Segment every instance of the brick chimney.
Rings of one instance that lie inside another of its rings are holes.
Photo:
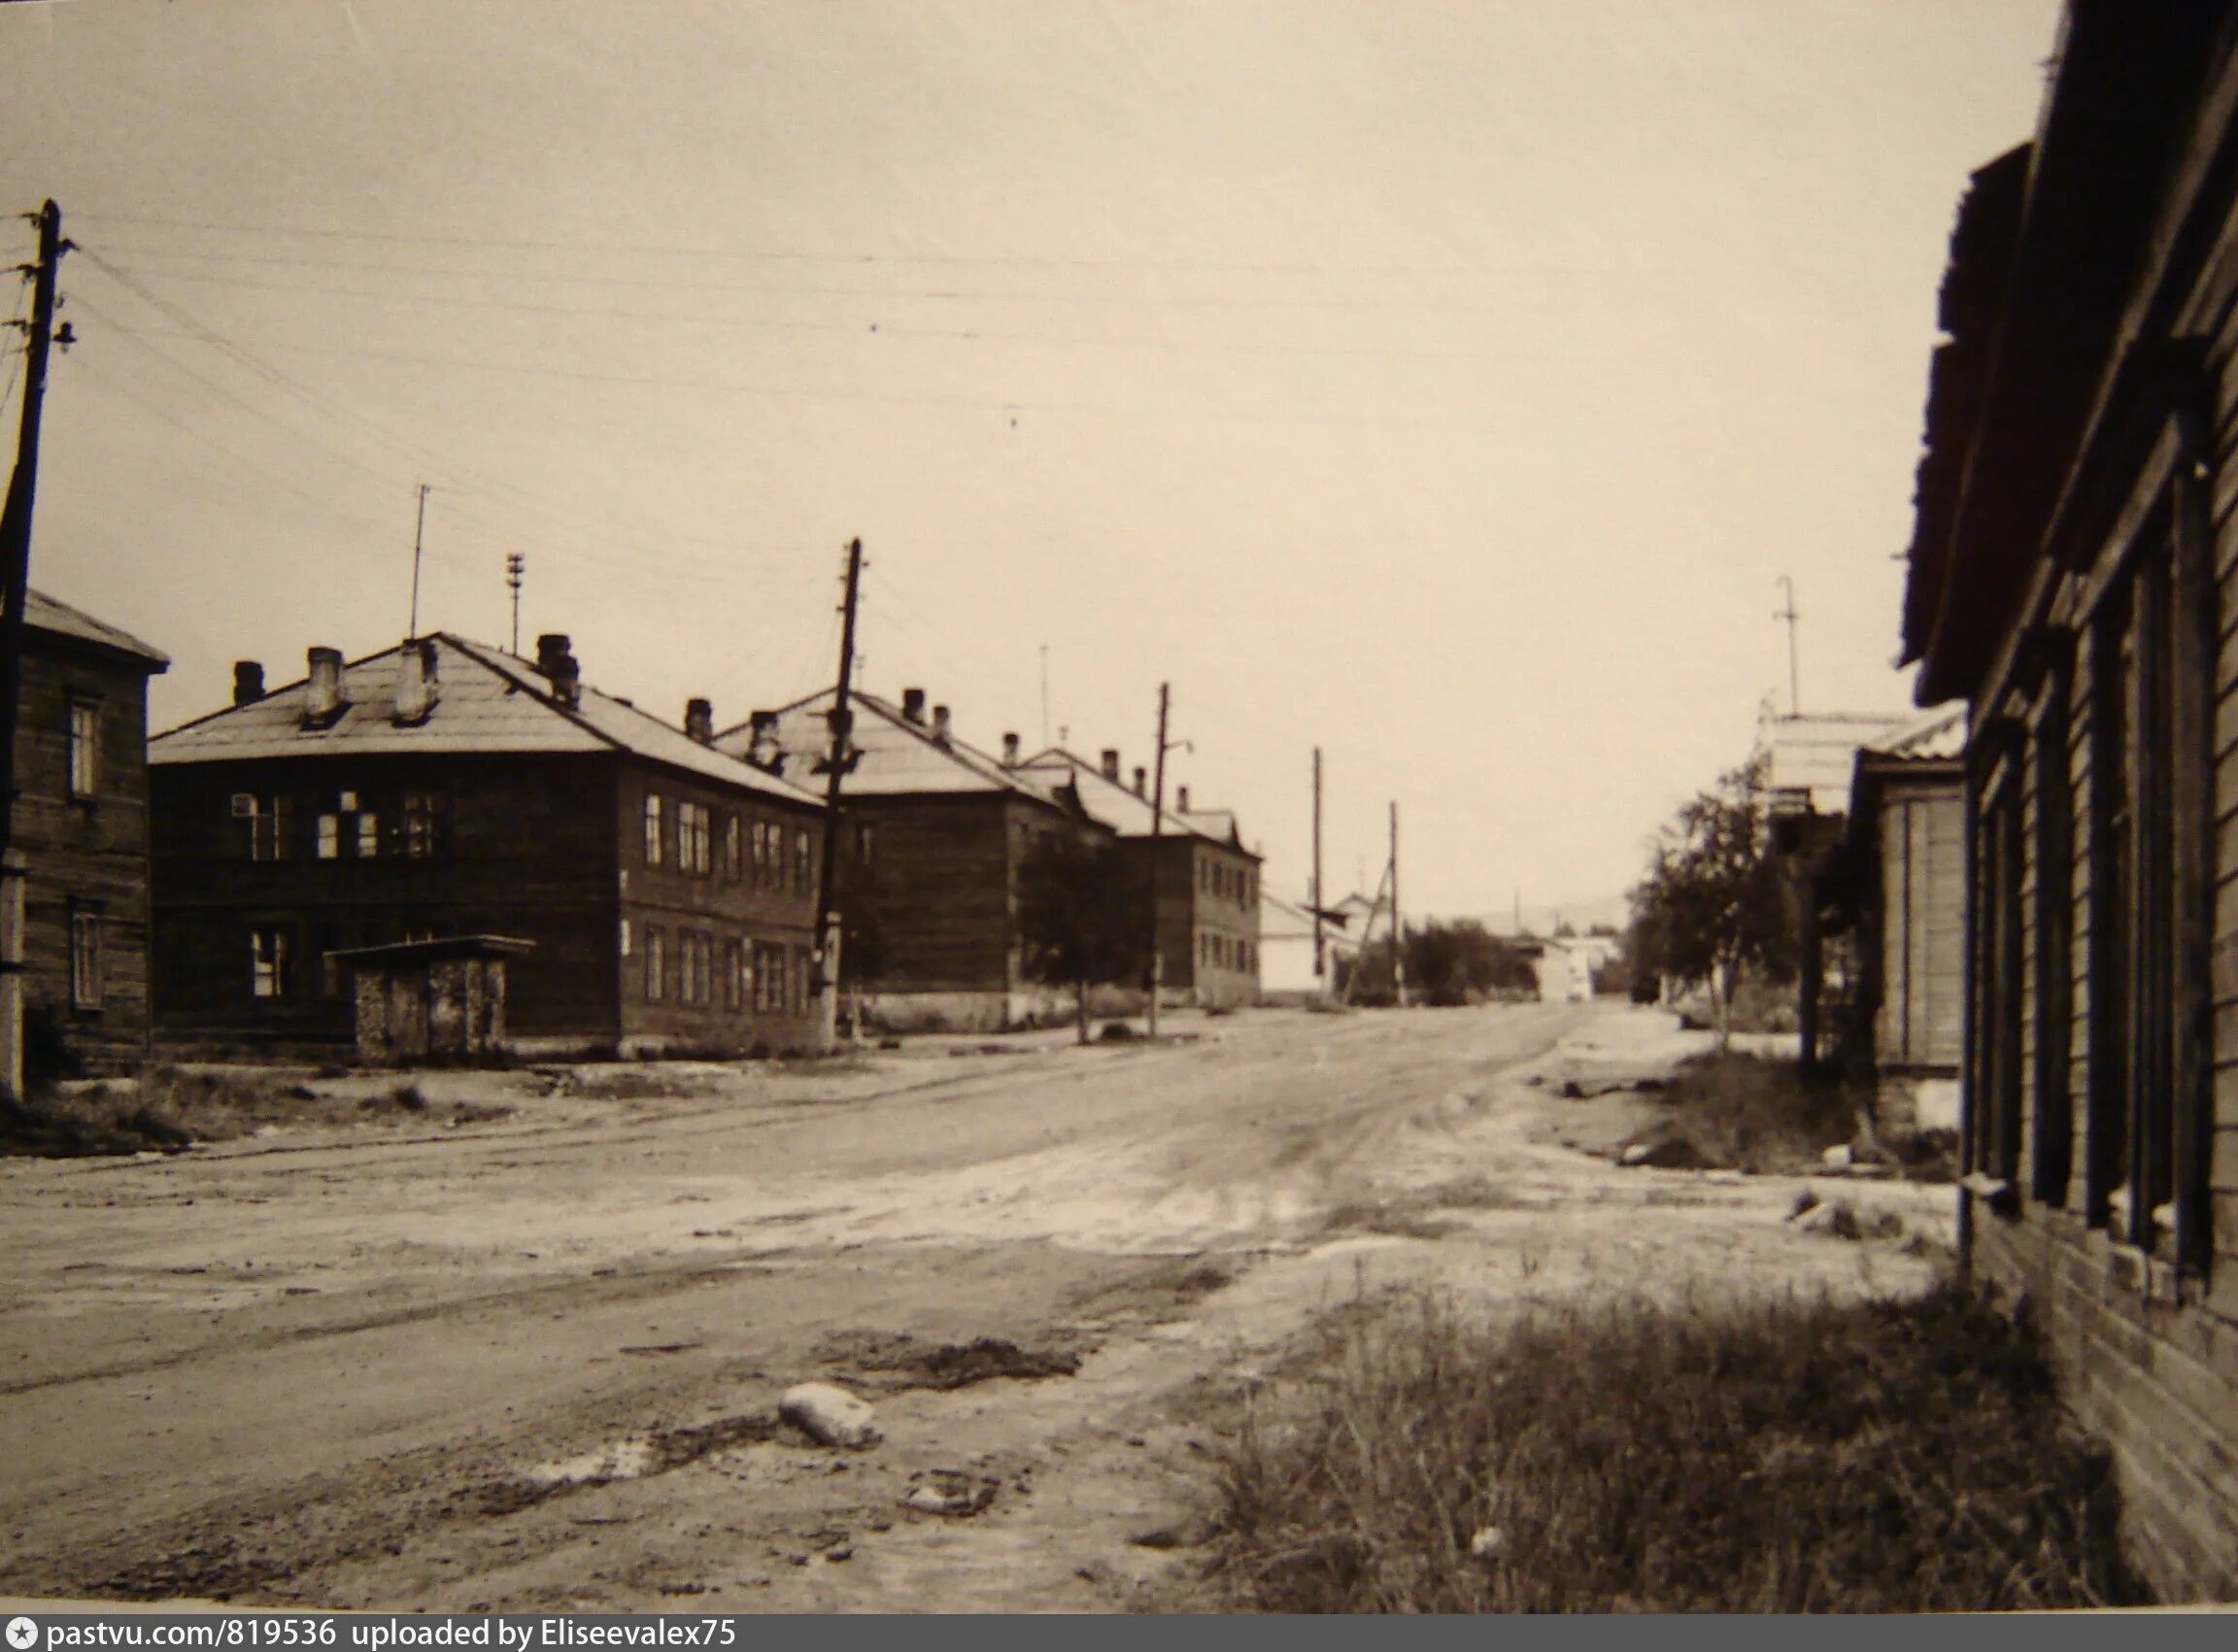
[[[537,638],[537,670],[551,682],[553,697],[559,704],[571,709],[580,704],[580,666],[572,656],[570,637],[560,633],[544,633]]]
[[[1147,772],[1145,766],[1137,765],[1133,769],[1133,790],[1139,798],[1147,795]]]
[[[745,759],[755,766],[774,772],[782,756],[777,733],[778,713],[770,710],[755,710],[750,715],[750,738]]]
[[[406,641],[400,652],[394,721],[400,727],[424,725],[432,713],[437,699],[437,674],[436,646],[432,638]]]
[[[944,746],[949,742],[951,735],[951,717],[950,708],[945,705],[938,705],[932,708],[932,733],[934,740]]]
[[[1103,749],[1101,755],[1102,775],[1107,780],[1117,784],[1120,780],[1120,752],[1116,749]]]
[[[330,647],[315,646],[307,650],[307,672],[303,716],[305,725],[315,727],[327,727],[341,716],[346,707],[342,691],[343,657],[339,651]]]
[[[905,688],[902,696],[902,714],[905,721],[915,725],[921,725],[925,722],[926,692],[922,688]]]
[[[1014,767],[1018,765],[1021,756],[1021,736],[1015,732],[1005,732],[1002,737],[1002,764],[1006,767]]]
[[[685,730],[690,738],[702,745],[712,746],[714,742],[713,710],[710,699],[695,696],[687,701],[684,720]]]
[[[263,668],[260,662],[253,660],[242,660],[234,662],[232,703],[236,706],[251,704],[262,698],[265,692]]]
[[[1177,787],[1174,808],[1177,813],[1186,814],[1189,810],[1189,791],[1186,785]]]

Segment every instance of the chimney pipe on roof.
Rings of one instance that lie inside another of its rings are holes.
[[[1137,797],[1145,797],[1147,793],[1147,772],[1144,766],[1136,765],[1133,771],[1133,789]]]
[[[236,706],[246,705],[261,699],[265,693],[263,668],[260,662],[253,660],[242,660],[234,662],[232,703]]]
[[[1103,778],[1114,783],[1120,782],[1120,752],[1116,749],[1103,749],[1101,755],[1102,771]]]
[[[1189,809],[1189,790],[1185,784],[1176,788],[1175,812],[1185,815]]]
[[[947,744],[951,736],[950,708],[944,704],[933,707],[932,716],[932,737],[941,744]]]
[[[778,715],[775,711],[757,709],[750,714],[750,737],[745,759],[754,766],[774,772],[781,751],[777,733]]]
[[[1005,732],[1002,737],[1002,764],[1006,767],[1016,767],[1020,760],[1021,736],[1015,732]]]
[[[711,701],[703,697],[694,697],[687,701],[685,713],[685,729],[689,737],[702,745],[711,746],[714,742],[713,712]]]
[[[412,726],[425,723],[433,711],[436,700],[436,648],[432,638],[408,640],[400,651],[399,675],[394,721],[400,726]]]
[[[346,707],[342,692],[343,657],[339,651],[330,647],[315,646],[307,650],[308,678],[305,691],[304,720],[308,726],[325,727],[338,719]]]
[[[552,684],[552,693],[556,702],[570,709],[580,705],[580,666],[572,656],[570,637],[560,633],[544,633],[537,638],[537,668]]]
[[[902,696],[902,713],[904,720],[912,724],[921,725],[925,719],[926,691],[921,688],[905,688]]]

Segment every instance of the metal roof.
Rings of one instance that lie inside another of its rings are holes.
[[[931,724],[911,721],[896,705],[877,694],[851,689],[849,697],[853,723],[849,741],[858,758],[843,779],[843,794],[891,795],[1018,793],[1054,806],[1065,806],[1044,777],[1025,775],[952,733],[937,735]],[[803,786],[823,788],[830,743],[829,715],[836,691],[827,688],[776,710],[775,738],[785,758],[785,778]],[[718,734],[717,749],[742,760],[753,744],[752,721]]]
[[[149,746],[152,765],[297,757],[450,753],[627,753],[730,786],[810,805],[821,805],[816,793],[730,758],[626,702],[584,686],[577,706],[564,707],[552,697],[550,683],[531,663],[497,649],[445,632],[424,639],[436,647],[435,707],[424,723],[401,725],[394,720],[403,644],[346,664],[340,676],[346,710],[326,727],[308,727],[302,719],[307,678],[157,735]]]
[[[1197,810],[1182,815],[1170,807],[1154,812],[1151,801],[1065,748],[1053,747],[1024,761],[1015,772],[1050,777],[1068,774],[1079,790],[1082,804],[1092,816],[1113,826],[1125,837],[1146,837],[1152,834],[1154,813],[1162,817],[1161,832],[1191,835],[1259,860],[1241,847],[1233,813],[1219,810]]]
[[[138,657],[152,663],[156,672],[166,670],[170,662],[168,656],[129,634],[35,590],[28,590],[23,618],[27,628],[90,643]]]

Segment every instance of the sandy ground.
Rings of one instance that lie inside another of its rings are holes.
[[[1784,1225],[1801,1182],[1616,1167],[1604,1157],[1662,1105],[1649,1095],[1561,1096],[1656,1072],[1704,1042],[1660,1014],[1612,1004],[1329,1016],[1275,1010],[1178,1023],[1187,1042],[1072,1049],[1061,1035],[911,1046],[815,1067],[426,1076],[424,1119],[284,1132],[175,1157],[0,1164],[0,1240],[12,1262],[0,1293],[0,1594],[440,1609],[1098,1610],[1188,1601],[1192,1543],[1214,1495],[1213,1395],[1262,1377],[1308,1321],[1367,1289],[1429,1282],[1489,1308],[1577,1292],[1899,1290],[1923,1282],[1929,1263],[1896,1244],[1803,1236]],[[826,1450],[766,1421],[786,1386],[836,1380],[873,1401],[885,1440],[867,1452]],[[996,1337],[1060,1374],[938,1386],[937,1349]],[[1919,1233],[1948,1232],[1949,1190],[1843,1186],[1843,1196],[1899,1211]],[[962,1518],[903,1506],[921,1485],[972,1489],[985,1507]],[[515,1108],[498,1121],[448,1123],[458,1101]],[[669,1095],[616,1096],[648,1078]]]

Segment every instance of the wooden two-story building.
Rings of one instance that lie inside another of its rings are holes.
[[[1141,884],[1155,892],[1161,975],[1167,994],[1203,1007],[1227,1007],[1257,1002],[1261,993],[1261,858],[1244,848],[1234,814],[1221,810],[1191,810],[1188,787],[1180,787],[1161,817],[1154,809],[1144,769],[1135,768],[1131,783],[1123,778],[1119,751],[1106,748],[1095,766],[1064,748],[1050,748],[1012,770],[1044,786],[1070,785],[1089,814],[1116,828],[1122,853]]]
[[[1066,1007],[1069,1000],[1027,971],[1019,924],[1019,877],[1026,858],[1038,835],[1062,829],[1108,838],[1108,828],[1088,816],[1067,778],[1019,772],[1016,736],[1005,736],[1006,761],[962,739],[945,705],[928,708],[925,691],[910,687],[898,704],[875,693],[852,691],[848,765],[843,775],[837,881],[841,902],[860,901],[876,932],[858,990],[866,1015],[892,1028],[1004,1028]],[[829,782],[830,716],[835,691],[827,690],[774,710],[760,711],[717,738],[720,751],[821,794]]]
[[[824,809],[809,790],[718,752],[707,702],[692,701],[682,729],[583,685],[567,637],[542,636],[535,662],[444,632],[346,663],[335,650],[312,648],[304,679],[267,692],[259,665],[238,664],[232,705],[158,736],[152,744],[154,1015],[159,1045],[186,1052],[347,1049],[355,1021],[348,953],[400,942],[484,936],[530,944],[508,962],[507,1045],[520,1052],[743,1052],[803,1048],[812,1043],[813,906]]]
[[[93,1075],[129,1071],[145,1060],[150,1043],[148,951],[150,888],[146,707],[148,679],[169,665],[162,653],[97,619],[33,590],[25,605],[15,754],[14,849],[23,867],[23,1008],[32,1037],[59,1042],[42,1054]]]
[[[2078,1416],[2112,1446],[2133,1556],[2165,1600],[2238,1599],[2238,4],[2070,0],[2034,141],[1978,171],[1960,209],[1944,287],[1902,627],[1922,706],[1963,702],[1967,914],[1961,1246],[1974,1276],[2030,1303]]]

